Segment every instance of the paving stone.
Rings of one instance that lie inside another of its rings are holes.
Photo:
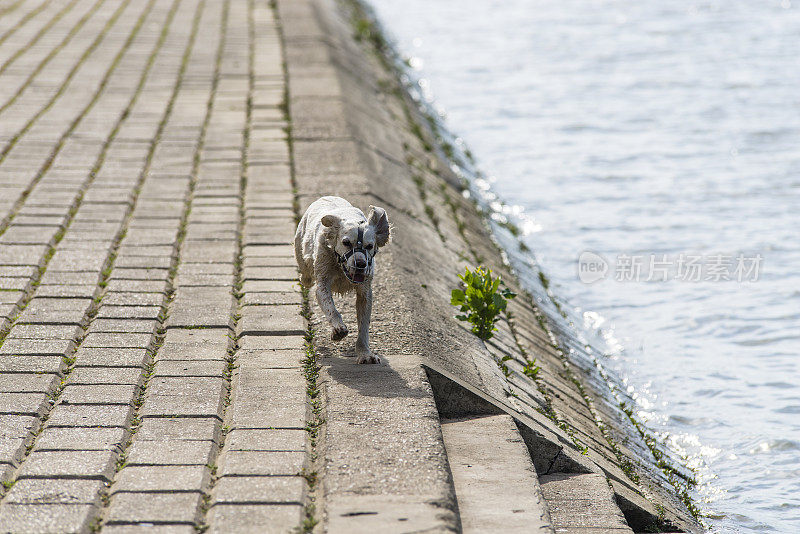
[[[35,478],[86,478],[111,480],[114,474],[117,456],[116,452],[108,450],[96,451],[46,451],[34,450],[22,465],[18,475],[18,479]]]
[[[94,384],[86,385],[68,384],[64,390],[60,398],[61,404],[66,405],[84,404],[93,405],[101,404],[112,405],[125,405],[132,404],[138,395],[139,388],[135,385],[125,385],[121,384],[107,385],[98,385]]]
[[[106,516],[106,521],[108,525],[139,523],[181,523],[194,524],[199,518],[200,507],[202,500],[200,491],[187,493],[116,493],[112,498]]]
[[[246,269],[243,277],[245,281],[276,280],[291,281],[296,282],[298,279],[298,275],[296,266],[286,266],[284,267],[262,267]]]
[[[222,263],[194,263],[182,261],[178,269],[178,276],[189,275],[224,275],[232,277],[235,271],[232,263],[228,264]]]
[[[128,451],[127,465],[210,465],[218,452],[218,446],[211,438],[213,434],[212,428],[207,440],[190,440],[182,439],[151,441],[136,440]]]
[[[153,377],[150,382],[147,391],[148,395],[159,396],[190,396],[197,394],[213,396],[217,396],[221,395],[225,388],[225,380],[221,377]]]
[[[167,360],[172,361],[210,361],[214,360],[219,361],[224,361],[228,359],[229,355],[228,351],[229,347],[229,343],[212,343],[182,344],[166,342],[158,352],[156,356],[157,361]]]
[[[182,524],[155,524],[148,522],[140,524],[123,524],[105,525],[101,531],[105,534],[140,534],[144,528],[148,534],[196,534],[196,530],[194,525]]]
[[[7,374],[0,374],[0,393],[11,393],[15,392],[26,393],[38,392],[47,393],[56,387],[60,380],[57,375],[45,373],[39,374],[32,374],[11,373]]]
[[[152,375],[156,377],[162,376],[185,377],[222,377],[227,368],[227,363],[221,360],[179,361],[160,360],[156,364]]]
[[[100,292],[100,288],[95,286],[83,285],[45,285],[37,288],[36,293],[37,297],[73,298],[85,298],[94,299]]]
[[[149,334],[119,333],[92,333],[87,335],[81,345],[82,347],[93,348],[147,348],[153,340],[153,336]]]
[[[0,265],[0,272],[2,276],[7,277],[21,277],[31,279],[38,271],[37,267],[30,266],[22,266],[4,265]]]
[[[258,292],[278,292],[276,293],[291,292],[300,294],[299,284],[296,282],[291,282],[275,280],[259,280],[255,281],[251,280],[246,280],[243,285],[242,290],[243,293]]]
[[[213,505],[208,514],[209,532],[217,533],[240,532],[258,532],[266,534],[290,532],[300,525],[303,510],[302,506],[293,504],[259,505],[231,505],[222,503]]]
[[[176,417],[172,418],[164,417],[150,417],[144,418],[136,435],[137,441],[192,440],[206,440],[210,439],[218,443],[220,438],[220,429],[221,423],[217,417]]]
[[[170,307],[169,316],[167,323],[167,327],[211,327],[224,328],[232,326],[232,317],[236,302],[232,294],[228,288],[201,287],[184,287],[179,289]]]
[[[302,367],[302,362],[306,355],[304,351],[286,349],[278,350],[263,349],[261,350],[238,350],[236,354],[238,365],[246,364],[254,368],[265,369],[289,369]]]
[[[74,338],[83,331],[81,328],[75,325],[28,325],[20,324],[13,327],[9,334],[7,339],[37,339],[41,340],[48,339],[53,339],[70,340]]]
[[[96,319],[89,325],[88,333],[103,332],[134,333],[142,333],[153,334],[156,332],[157,322],[150,320],[144,320],[104,319]]]
[[[166,269],[170,268],[172,261],[171,256],[154,257],[150,256],[138,256],[130,254],[120,254],[115,261],[115,268],[161,268]]]
[[[305,479],[299,476],[280,476],[230,477],[224,476],[217,482],[214,493],[214,503],[239,504],[292,504],[303,505],[306,489]]]
[[[111,272],[110,280],[166,280],[169,273],[169,269],[149,268],[116,268]]]
[[[186,242],[181,253],[181,260],[186,262],[197,263],[233,263],[236,255],[236,242],[206,242],[201,245],[200,242]]]
[[[37,438],[35,447],[39,450],[80,450],[84,451],[95,450],[118,450],[126,437],[126,428],[93,428],[79,427],[75,428],[65,427],[46,427]]]
[[[155,320],[161,315],[161,306],[128,306],[106,305],[105,304],[100,307],[97,317],[103,319],[126,319]]]
[[[4,498],[4,503],[23,504],[84,504],[95,505],[99,504],[99,491],[104,488],[103,482],[99,480],[57,479],[24,479],[16,482],[12,488]]]
[[[147,394],[145,403],[140,413],[142,417],[222,417],[223,395],[210,396],[206,393],[195,393],[180,395],[159,395]]]
[[[251,292],[245,293],[242,301],[245,306],[250,306],[267,305],[267,306],[292,304],[299,307],[302,303],[302,298],[300,294],[291,292]]]
[[[203,466],[127,466],[121,470],[115,483],[112,487],[112,493],[117,494],[121,492],[158,491],[199,491],[206,486],[210,478],[209,469]]]
[[[274,476],[289,476],[298,475],[305,466],[306,455],[302,452],[268,451],[226,451],[219,461],[221,468],[218,473],[221,476],[229,475]]]
[[[26,440],[31,437],[30,433],[36,431],[39,427],[39,421],[37,417],[24,415],[4,415],[0,420],[0,442],[21,438]]]
[[[178,275],[175,280],[175,285],[178,287],[200,287],[217,286],[234,287],[235,281],[232,276],[226,275]]]
[[[132,416],[132,407],[121,405],[70,405],[58,404],[52,410],[47,422],[48,427],[127,427]]]
[[[25,392],[23,393],[3,393],[0,397],[0,414],[5,415],[29,415],[38,416],[42,414],[49,408],[50,404],[47,394],[43,393],[31,393]]]
[[[0,264],[4,265],[25,266],[39,266],[43,263],[45,254],[47,250],[47,245],[14,245],[4,244],[0,249]]]
[[[306,381],[300,370],[267,369],[255,369],[242,362],[234,378],[234,391],[232,425],[237,428],[301,428],[305,426],[307,412]]]
[[[300,316],[298,306],[294,305],[278,305],[274,306],[246,306],[242,308],[242,317],[237,325],[237,332],[239,336],[254,335],[302,335],[305,331],[304,319]]]
[[[136,306],[163,306],[165,299],[165,295],[161,293],[122,292],[107,292],[103,299],[103,305]]]
[[[172,328],[167,331],[164,340],[165,344],[171,343],[182,344],[194,344],[223,343],[227,345],[232,344],[231,335],[231,330],[224,328],[206,328],[194,329]]]
[[[59,356],[68,354],[74,346],[72,339],[7,339],[0,348],[0,357],[7,355],[55,355]]]
[[[74,250],[57,250],[51,261],[51,265],[58,266],[58,270],[67,271],[81,271],[100,272],[104,267],[106,259],[105,254],[86,254],[85,252]]]
[[[303,350],[305,341],[303,335],[291,335],[275,336],[253,335],[243,334],[239,339],[239,345],[240,351],[265,350]]]
[[[44,373],[55,375],[60,373],[67,366],[63,356],[16,355],[4,355],[0,357],[0,373],[11,375],[19,373],[34,373],[40,375]],[[13,381],[13,377],[7,379]]]
[[[15,314],[17,310],[17,306],[21,306],[27,297],[26,293],[22,291],[0,291],[0,304],[7,305],[13,312],[8,315]]]
[[[38,299],[34,298],[28,306],[23,311],[18,320],[19,324],[60,324],[83,325],[87,322],[86,314],[91,304],[92,300],[72,299],[57,299],[62,301],[75,300],[80,300],[82,308],[68,308],[58,303],[53,303],[37,302]]]
[[[26,447],[32,440],[31,436],[8,438],[0,442],[0,462],[14,466],[18,465],[25,455]]]
[[[284,256],[251,256],[249,257],[245,257],[242,263],[245,270],[246,271],[268,267],[286,267],[296,269],[296,261],[294,257]]]
[[[75,286],[80,285],[95,288],[100,280],[100,276],[99,272],[71,272],[57,271],[48,269],[43,275],[40,282],[41,286],[50,285],[70,285]]]
[[[149,358],[147,350],[142,348],[96,348],[80,347],[75,353],[75,367],[94,367],[98,366],[103,367],[142,367],[148,362]]]
[[[70,385],[140,385],[143,380],[142,371],[140,368],[127,367],[75,367],[71,373],[69,379]]]
[[[307,446],[307,431],[303,429],[251,429],[233,428],[227,436],[225,444],[227,450],[234,451],[305,451]]]
[[[268,257],[285,257],[289,256],[293,258],[293,252],[291,248],[285,245],[252,245],[243,247],[243,258]]]
[[[93,518],[94,506],[85,504],[26,504],[4,503],[0,505],[0,523],[7,532],[34,533],[73,533],[84,532],[88,524]]]
[[[155,293],[162,294],[166,292],[167,288],[167,284],[166,280],[137,280],[115,279],[110,279],[107,286],[107,291],[111,292],[126,293],[130,292],[141,293]]]

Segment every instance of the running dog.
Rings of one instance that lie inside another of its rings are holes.
[[[345,294],[355,290],[358,327],[358,336],[356,344],[357,363],[380,363],[380,358],[369,349],[369,327],[372,304],[371,282],[375,273],[375,256],[380,248],[388,243],[390,236],[390,227],[384,208],[370,206],[369,217],[341,197],[325,196],[315,201],[309,206],[298,225],[295,237],[295,254],[300,273],[300,280],[303,287],[310,288],[316,284],[316,297],[332,328],[332,340],[337,341],[343,339],[349,332],[334,304],[333,293]]]

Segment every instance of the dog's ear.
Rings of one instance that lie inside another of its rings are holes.
[[[321,222],[323,226],[330,228],[336,228],[340,226],[341,220],[338,216],[329,214],[322,217]]]
[[[388,243],[390,236],[390,228],[387,216],[385,210],[380,207],[370,206],[370,210],[367,223],[375,227],[376,237],[376,246],[381,247]]]

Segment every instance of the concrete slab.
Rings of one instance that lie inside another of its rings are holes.
[[[548,505],[553,526],[559,532],[579,534],[590,528],[599,531],[625,532],[632,533],[614,499],[614,495],[605,477],[598,474],[561,474],[543,475],[540,479],[541,490]]]
[[[454,529],[459,522],[455,513],[456,506],[437,414],[430,387],[420,365],[422,361],[414,355],[397,354],[384,357],[385,365],[357,365],[354,359],[332,357],[323,359],[321,378],[325,386],[328,403],[326,409],[326,435],[323,452],[325,460],[322,482],[328,513],[328,532],[399,532]]]
[[[511,417],[507,415],[498,415],[456,420],[442,420],[442,432],[455,488],[462,528],[464,533],[498,530],[505,532],[533,532],[550,533],[554,532],[529,453]]]

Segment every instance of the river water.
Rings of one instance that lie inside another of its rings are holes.
[[[471,150],[491,189],[521,217],[525,240],[571,314],[604,340],[602,362],[635,400],[637,416],[696,472],[699,483],[694,495],[712,532],[800,532],[800,233],[800,0],[558,0],[370,0],[380,21],[415,70],[422,94]]]

